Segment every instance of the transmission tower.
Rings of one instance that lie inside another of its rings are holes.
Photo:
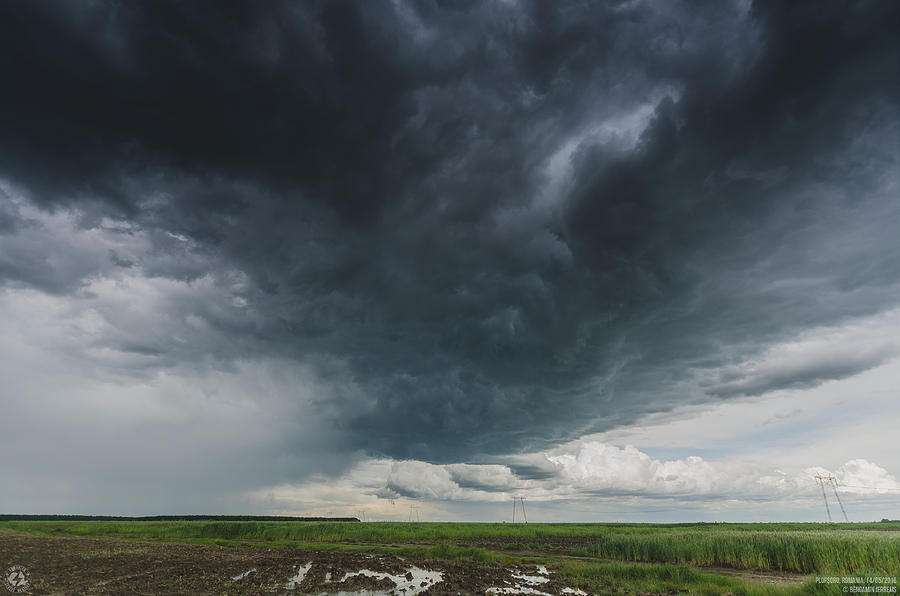
[[[830,481],[835,497],[839,504],[841,510],[846,522],[849,522],[849,520],[845,510],[839,496],[837,489],[837,482],[834,476],[830,477]]]
[[[513,496],[513,513],[512,522],[515,523],[516,521],[516,512],[520,505],[523,520],[527,525],[527,519],[524,502],[525,498],[521,496]]]
[[[832,523],[832,518],[825,488],[826,483],[830,486],[843,514],[845,521],[849,522],[849,520],[845,510],[837,492],[837,483],[835,477],[830,475],[826,476],[822,475],[816,475],[815,477],[817,484],[819,484],[821,488],[828,518],[829,523]]]
[[[419,512],[419,507],[416,505],[410,505],[408,521],[410,522],[414,521],[418,522],[420,521]]]

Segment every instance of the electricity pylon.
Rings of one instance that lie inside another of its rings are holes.
[[[817,475],[814,477],[821,488],[828,518],[829,523],[832,523],[832,519],[826,493],[825,486],[827,484],[831,487],[845,519],[845,521],[850,522],[836,489],[837,485],[835,477],[830,475],[829,476]]]
[[[525,498],[521,496],[513,496],[513,513],[512,522],[515,523],[516,519],[516,511],[520,503],[521,506],[523,522],[527,524],[527,519],[524,502]]]

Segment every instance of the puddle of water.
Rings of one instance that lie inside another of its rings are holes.
[[[378,579],[386,578],[394,583],[395,587],[389,590],[363,590],[356,592],[349,592],[343,591],[337,592],[321,593],[320,596],[356,596],[360,595],[373,596],[388,596],[392,594],[402,594],[406,596],[413,596],[423,592],[444,579],[441,571],[430,571],[413,566],[408,568],[406,574],[394,575],[384,572],[376,572],[365,569],[355,572],[347,572],[340,580],[340,583],[352,577],[362,575]],[[330,579],[328,574],[325,579]]]
[[[545,596],[551,596],[547,593],[539,590],[533,587],[550,581],[550,577],[543,577],[550,574],[544,566],[538,566],[538,572],[542,575],[530,575],[522,573],[517,573],[509,570],[512,578],[518,581],[512,582],[505,582],[513,584],[511,586],[499,587],[491,587],[486,590],[486,594],[492,594],[496,595],[505,594],[531,594]]]
[[[232,577],[232,582],[236,582],[246,577],[252,573],[256,572],[257,570],[256,568],[252,568],[242,573]]]
[[[505,587],[501,588],[497,587],[491,587],[486,590],[486,594],[492,595],[507,594],[531,594],[543,596],[552,596],[551,594],[526,586],[518,585],[510,587]]]
[[[514,585],[502,587],[491,587],[486,590],[486,594],[498,595],[507,594],[527,594],[543,596],[550,596],[547,592],[543,592],[535,587],[550,581],[550,573],[546,566],[541,565],[537,566],[537,575],[530,575],[522,573],[517,573],[510,571],[511,576],[516,582],[506,582]],[[565,587],[561,591],[566,594],[573,594],[577,596],[587,596],[587,593],[580,589]]]
[[[537,576],[522,574],[511,573],[511,576],[516,579],[521,580],[529,584],[538,584],[545,583],[550,581],[549,577]]]
[[[289,590],[295,590],[303,580],[305,576],[312,567],[312,562],[305,565],[300,565],[296,575],[288,579],[288,582],[285,584],[284,589]]]

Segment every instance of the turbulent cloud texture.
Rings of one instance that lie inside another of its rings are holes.
[[[900,279],[898,178],[900,6],[890,1],[797,3],[736,1],[703,3],[583,2],[132,2],[6,3],[0,7],[0,277],[8,302],[55,301],[57,327],[42,337],[39,325],[21,327],[21,342],[47,358],[121,387],[169,376],[202,381],[242,370],[281,369],[301,380],[269,389],[243,385],[243,399],[278,415],[258,454],[275,462],[285,453],[342,453],[346,465],[359,454],[444,464],[532,452],[681,406],[811,387],[872,368],[896,356],[898,346],[887,339],[847,354],[826,346],[781,358],[781,347],[896,309]],[[500,490],[480,469],[441,467],[434,472],[435,490]],[[703,488],[686,461],[659,480]],[[554,470],[523,458],[519,472],[539,480]],[[272,478],[311,470],[272,463],[259,470]],[[405,486],[401,464],[387,490]],[[6,393],[3,402],[22,406],[23,397]],[[174,411],[193,407],[173,397]]]

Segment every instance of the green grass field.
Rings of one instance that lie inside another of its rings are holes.
[[[138,540],[191,542],[205,544],[380,551],[420,557],[488,563],[527,559],[548,564],[577,586],[596,592],[681,592],[703,594],[763,594],[842,593],[841,585],[816,585],[815,576],[900,576],[900,523],[828,524],[549,524],[272,522],[180,522],[0,521],[0,529],[37,534],[124,538]],[[809,575],[806,583],[794,585],[764,585],[716,572],[727,569]]]

